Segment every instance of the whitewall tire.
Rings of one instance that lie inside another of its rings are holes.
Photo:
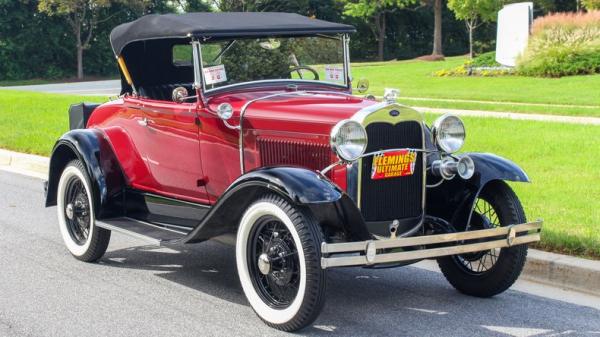
[[[236,260],[239,277],[244,292],[251,306],[258,316],[269,326],[286,331],[295,331],[312,323],[319,314],[324,302],[325,282],[325,272],[320,266],[320,245],[323,240],[319,226],[306,214],[282,198],[271,194],[259,200],[248,208],[241,219],[236,241]]]
[[[95,226],[94,200],[90,180],[83,164],[78,160],[73,160],[62,171],[57,190],[57,210],[59,226],[62,238],[69,252],[76,258],[83,261],[90,262],[98,260],[106,251],[110,238],[110,231]]]

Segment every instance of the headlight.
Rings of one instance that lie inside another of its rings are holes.
[[[464,143],[466,134],[464,125],[461,119],[456,116],[448,114],[445,114],[434,121],[432,128],[432,133],[436,146],[441,150],[448,153],[453,153],[461,149]]]
[[[367,145],[367,135],[365,130],[360,123],[352,120],[342,120],[333,127],[330,137],[330,142],[333,150],[342,160],[350,162],[358,159],[365,152]]]

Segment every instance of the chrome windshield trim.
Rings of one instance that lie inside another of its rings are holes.
[[[346,89],[351,90],[350,60],[349,43],[349,39],[348,34],[344,34],[341,38],[343,56],[342,54],[344,73],[344,84],[339,84],[332,82],[310,80],[294,79],[296,80],[288,79],[276,79],[252,81],[237,83],[207,90],[204,79],[202,79],[202,91],[207,94],[213,92],[245,85],[252,84],[274,83],[274,84],[293,81],[306,83],[333,86]],[[200,63],[200,72],[203,78],[204,65]],[[199,59],[202,59],[201,50],[202,43],[200,43],[199,53],[200,51]]]
[[[271,84],[275,84],[294,83],[298,82],[304,84],[304,83],[311,84],[316,84],[324,86],[329,86],[336,87],[342,89],[349,89],[347,85],[344,85],[331,82],[311,80],[295,79],[271,79],[269,80],[261,80],[244,82],[236,83],[219,87],[218,88],[208,89],[207,90],[203,83],[203,89],[206,94],[217,92],[222,90],[225,91],[229,89],[234,89],[238,87],[250,85]]]

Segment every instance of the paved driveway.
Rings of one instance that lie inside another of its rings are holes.
[[[77,261],[66,251],[59,233],[56,217],[56,208],[43,208],[42,180],[0,171],[0,336],[169,336],[277,336],[286,334],[266,327],[253,313],[242,292],[235,270],[235,255],[232,248],[211,242],[197,245],[163,248],[141,245],[139,241],[114,233],[108,251],[99,263],[89,264]],[[313,326],[301,331],[298,335],[358,336],[600,336],[600,299],[521,281],[510,291],[491,299],[472,298],[457,293],[429,263],[416,267],[381,270],[370,270],[358,268],[332,270],[328,275],[327,301],[324,310]]]

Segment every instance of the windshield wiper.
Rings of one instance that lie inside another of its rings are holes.
[[[233,40],[229,42],[222,50],[211,62],[212,63],[213,63],[218,59],[224,54],[228,51],[228,49],[238,40]]]

